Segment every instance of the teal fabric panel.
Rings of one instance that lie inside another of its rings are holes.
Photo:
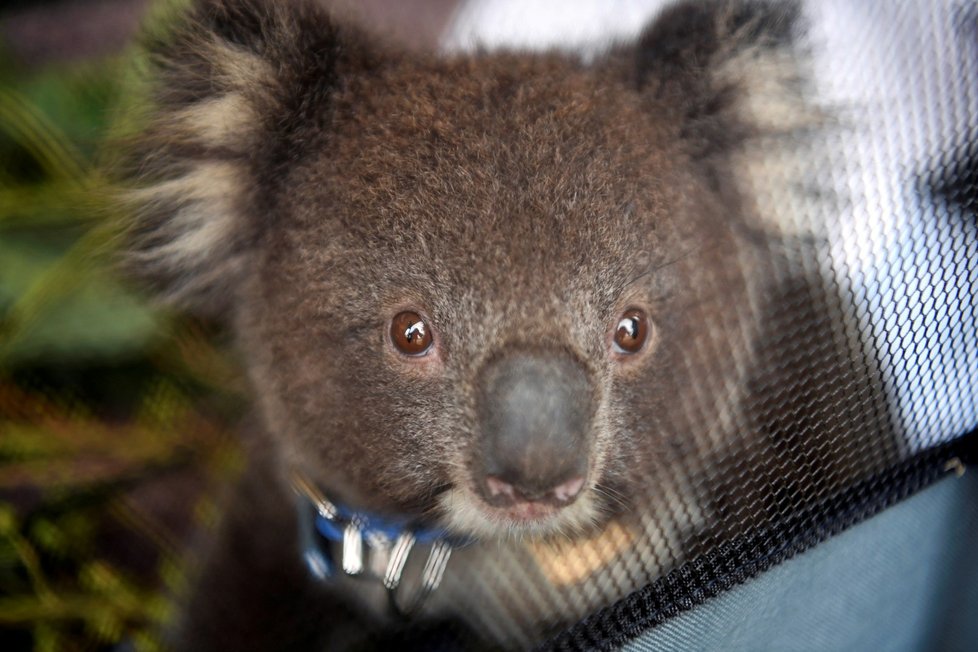
[[[889,651],[978,650],[978,473],[973,469],[961,477],[948,478],[743,584],[658,626],[624,648],[633,652],[707,650],[740,651],[820,651],[824,650]]]

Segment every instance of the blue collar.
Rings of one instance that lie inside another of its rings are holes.
[[[394,541],[405,532],[409,532],[414,536],[416,544],[430,544],[439,539],[452,540],[457,547],[462,541],[457,541],[445,529],[428,527],[412,527],[409,519],[399,518],[390,518],[362,511],[356,511],[332,502],[335,510],[335,516],[330,518],[319,509],[316,510],[315,525],[317,531],[328,540],[335,542],[343,542],[345,525],[354,522],[358,523],[364,542],[383,540]]]
[[[468,539],[452,536],[443,528],[415,527],[410,519],[391,518],[352,509],[332,502],[313,484],[300,473],[292,472],[292,485],[299,498],[297,502],[302,556],[309,571],[318,580],[325,581],[336,575],[338,567],[347,576],[365,576],[365,553],[379,556],[384,569],[381,579],[387,591],[392,612],[405,617],[418,611],[429,594],[439,586],[453,549],[470,544]],[[415,594],[407,602],[397,593],[408,557],[416,545],[430,548]],[[340,559],[338,566],[333,552],[338,546]]]

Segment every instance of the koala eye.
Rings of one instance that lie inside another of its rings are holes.
[[[408,356],[421,356],[429,350],[433,343],[433,335],[429,326],[418,313],[411,311],[405,311],[397,314],[392,320],[390,331],[391,340],[398,351]]]
[[[643,310],[636,308],[630,308],[621,315],[617,324],[614,336],[614,345],[617,352],[624,354],[633,354],[639,352],[643,347],[648,337],[650,328],[648,318]]]

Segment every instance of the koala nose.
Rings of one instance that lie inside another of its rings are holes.
[[[545,502],[559,506],[571,503],[583,489],[589,461],[592,402],[592,388],[585,368],[565,352],[547,353],[517,353],[493,360],[484,369],[481,380],[482,393],[479,408],[481,432],[481,477],[476,482],[484,499],[492,505],[503,506],[520,502]]]

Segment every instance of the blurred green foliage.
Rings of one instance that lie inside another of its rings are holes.
[[[239,459],[230,431],[242,403],[236,369],[223,349],[219,329],[153,306],[116,271],[124,217],[114,201],[115,190],[97,162],[126,83],[128,64],[119,59],[67,64],[39,71],[20,71],[0,56],[0,650],[112,650],[121,642],[142,650],[161,649],[160,633],[172,619],[190,559],[187,543],[196,528],[213,520],[215,487],[233,471]]]
[[[111,184],[91,168],[100,134],[106,133],[109,110],[119,89],[113,81],[122,78],[118,63],[106,62],[98,66],[90,64],[31,75],[20,81],[14,76],[0,89],[0,162],[0,270],[0,306],[4,319],[0,361],[9,364],[83,356],[126,356],[143,349],[160,328],[155,315],[149,307],[123,288],[107,269],[104,258],[111,257],[113,238],[116,234]]]

